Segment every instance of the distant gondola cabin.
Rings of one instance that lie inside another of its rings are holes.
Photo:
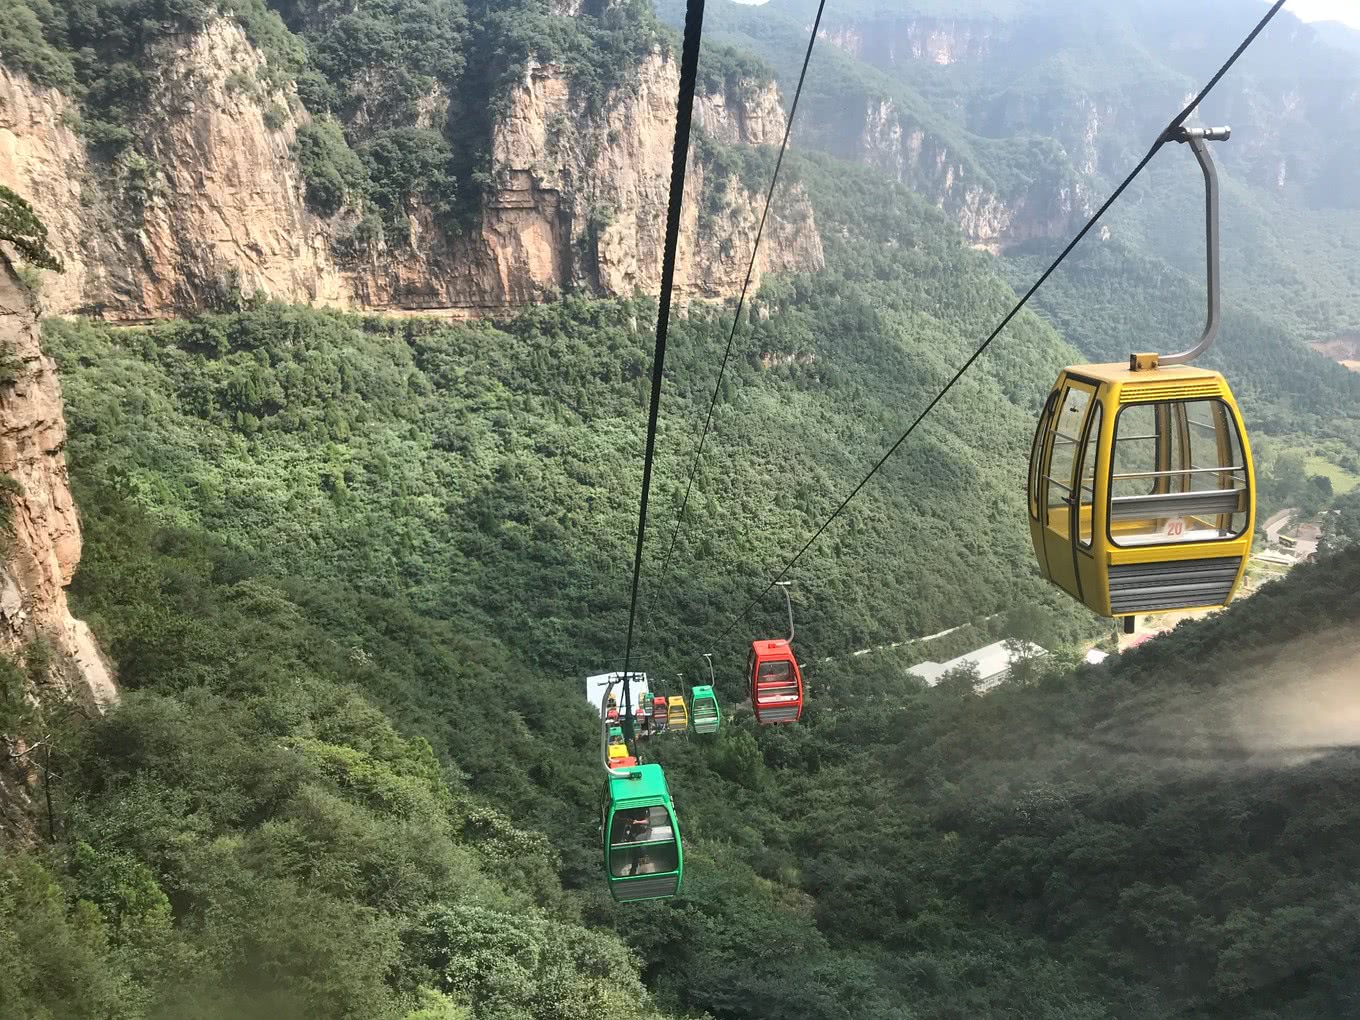
[[[685,699],[679,695],[668,698],[667,715],[668,729],[681,730],[688,729],[688,714]]]
[[[696,733],[705,734],[717,732],[720,727],[721,714],[716,696],[711,686],[705,685],[694,687],[691,694],[691,706],[692,728]]]
[[[801,716],[804,699],[804,688],[801,673],[789,642],[782,639],[756,641],[752,643],[747,669],[752,703],[757,722],[763,725],[797,722]]]
[[[683,874],[683,853],[678,820],[661,765],[643,764],[615,773],[606,781],[602,814],[606,876],[614,899],[621,902],[669,898],[679,893]]]

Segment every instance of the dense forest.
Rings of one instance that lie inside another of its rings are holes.
[[[618,655],[617,634],[639,480],[653,301],[609,302],[570,299],[497,325],[365,319],[272,306],[130,332],[84,323],[50,322],[47,335],[67,387],[72,460],[165,522],[201,527],[252,554],[272,550],[285,570],[349,583],[374,596],[398,592],[433,617],[465,620],[520,646],[533,665],[572,676]],[[829,230],[827,269],[767,286],[735,355],[670,576],[651,578],[644,655],[667,675],[705,650],[740,659],[739,637],[724,649],[702,647],[844,494],[854,470],[894,439],[907,409],[921,407],[1012,295],[982,257],[958,246],[943,219],[907,192],[852,167],[809,160],[799,166]],[[1054,638],[1079,636],[1088,625],[1032,575],[1020,492],[1033,414],[1065,355],[1053,332],[1031,316],[938,415],[799,574],[806,635],[824,654],[936,632],[1024,603],[1047,607]],[[684,476],[713,383],[712,356],[731,314],[698,308],[676,324],[657,493],[657,533],[667,538],[682,499]],[[771,600],[764,621],[776,625],[783,609]]]
[[[656,738],[647,752],[668,767],[686,826],[690,862],[683,897],[665,906],[613,907],[600,887],[593,815],[598,786],[592,719],[576,677],[551,676],[467,622],[431,620],[400,598],[358,594],[350,584],[281,574],[273,556],[248,556],[195,527],[160,523],[117,488],[76,469],[89,546],[73,593],[119,663],[125,703],[96,725],[57,727],[56,844],[5,862],[0,930],[10,932],[0,986],[8,1015],[36,1016],[626,1017],[706,1011],[716,1017],[1150,1016],[1183,1011],[1240,1016],[1346,1015],[1360,994],[1349,961],[1359,946],[1348,886],[1358,862],[1349,833],[1360,768],[1346,725],[1360,552],[1345,548],[1212,620],[1188,624],[1107,666],[1077,668],[1066,654],[1030,663],[1012,683],[979,698],[967,673],[921,688],[892,651],[816,665],[813,709],[795,731],[757,731],[740,709],[717,738]]]
[[[49,319],[42,335],[63,380],[72,484],[86,539],[71,598],[116,666],[123,700],[103,718],[24,696],[52,666],[43,640],[0,662],[0,732],[43,739],[33,842],[0,854],[0,1016],[53,1020],[666,1020],[897,1020],[972,1017],[1306,1017],[1359,1015],[1356,807],[1360,792],[1353,635],[1360,622],[1360,493],[1324,492],[1299,449],[1360,469],[1360,382],[1297,342],[1345,315],[1345,296],[1280,317],[1273,296],[1229,309],[1218,365],[1230,369],[1262,456],[1261,508],[1332,509],[1322,557],[1228,609],[1092,666],[1082,653],[1109,630],[1038,579],[1024,519],[1024,473],[1036,410],[1059,368],[1086,355],[1116,358],[1150,334],[1193,334],[1201,299],[1196,279],[1128,236],[1079,252],[798,566],[793,594],[811,704],[797,728],[758,728],[743,704],[744,641],[784,631],[783,606],[770,598],[728,633],[728,625],[966,358],[1046,257],[1042,240],[996,257],[964,245],[956,222],[931,199],[836,150],[818,114],[869,82],[969,141],[934,101],[950,86],[826,51],[807,136],[785,166],[813,203],[827,262],[817,273],[766,278],[744,317],[674,557],[661,573],[732,309],[695,303],[672,323],[637,657],[665,694],[713,652],[726,716],[718,735],[652,737],[644,755],[665,766],[684,827],[687,876],[677,899],[616,906],[601,882],[599,730],[582,685],[622,656],[656,300],[565,298],[492,323],[358,316],[225,293],[219,312],[137,328]],[[221,11],[239,19],[315,116],[295,150],[313,203],[363,207],[385,231],[410,194],[438,195],[455,221],[487,169],[478,140],[504,81],[533,52],[571,63],[583,95],[607,96],[645,47],[674,45],[645,3],[586,4],[577,19],[539,2],[170,0],[0,0],[0,49],[7,63],[78,91],[90,142],[118,151],[156,40]],[[706,82],[786,75],[792,15],[714,7],[715,32],[758,52],[706,48]],[[927,687],[905,669],[1005,638],[1047,647],[986,694],[968,669]],[[1003,192],[1057,144],[1012,137],[977,145],[970,159]],[[478,103],[455,134],[411,129],[409,103],[435,86]],[[0,193],[0,230],[41,252],[42,231],[16,196]],[[745,172],[768,171],[772,152],[740,156]]]

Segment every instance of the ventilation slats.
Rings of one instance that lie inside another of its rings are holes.
[[[1110,568],[1111,611],[1116,614],[1156,611],[1223,604],[1230,594],[1241,564],[1240,557],[1216,557],[1208,559],[1153,563],[1117,565]]]
[[[1184,400],[1219,396],[1221,391],[1218,382],[1214,380],[1204,380],[1181,383],[1166,383],[1151,385],[1126,385],[1120,388],[1119,397],[1120,404],[1153,401]]]
[[[673,896],[676,890],[677,878],[674,874],[626,881],[616,886],[617,898],[626,900]]]

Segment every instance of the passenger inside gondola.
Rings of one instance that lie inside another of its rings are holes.
[[[618,811],[614,815],[610,831],[611,857],[611,872],[617,877],[670,872],[678,868],[678,854],[674,839],[674,830],[668,813],[663,806]]]

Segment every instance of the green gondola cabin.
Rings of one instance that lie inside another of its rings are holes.
[[[678,820],[661,765],[644,764],[614,771],[606,783],[602,815],[606,873],[611,892],[616,901],[623,902],[670,898],[678,894],[683,874],[683,854]]]
[[[721,722],[721,714],[717,699],[712,687],[706,685],[693,687],[691,697],[691,717],[692,727],[695,732],[701,734],[713,733],[719,730]]]

